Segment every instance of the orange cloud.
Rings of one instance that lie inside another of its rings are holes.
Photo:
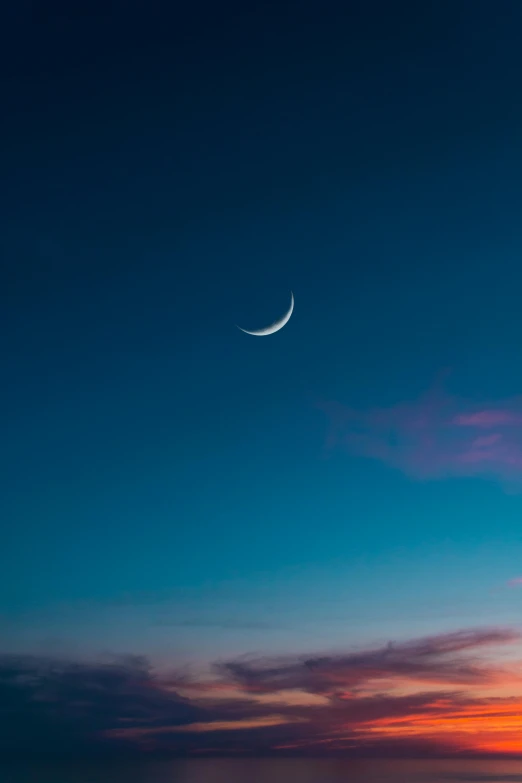
[[[305,719],[298,719],[292,721],[280,715],[270,715],[255,718],[225,721],[198,722],[179,726],[161,726],[113,730],[107,733],[107,736],[137,739],[141,737],[152,736],[173,733],[201,733],[219,731],[232,731],[284,725],[290,722],[301,722]]]
[[[522,697],[515,699],[493,701],[487,705],[475,704],[463,707],[443,701],[439,704],[433,703],[434,710],[429,712],[413,712],[408,715],[393,718],[387,717],[361,723],[355,730],[359,737],[367,740],[412,739],[426,739],[451,746],[460,751],[499,753],[522,753]]]
[[[117,661],[111,665],[48,661],[0,655],[0,702],[7,705],[0,717],[0,752],[16,750],[27,753],[50,748],[58,752],[112,747],[123,752],[160,752],[187,755],[205,752],[224,755],[247,752],[253,754],[337,754],[383,756],[506,754],[522,754],[522,636],[507,629],[478,629],[445,634],[335,655],[298,655],[267,659],[245,658],[221,662],[207,679],[171,674],[167,679],[157,673],[142,659]]]

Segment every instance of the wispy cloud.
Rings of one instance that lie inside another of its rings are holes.
[[[509,490],[522,489],[522,395],[493,403],[486,401],[479,403],[448,395],[439,384],[418,400],[400,403],[389,407],[359,410],[331,401],[323,401],[319,406],[329,417],[330,427],[326,443],[327,450],[341,447],[353,454],[382,461],[417,479],[432,479],[450,476],[482,476],[499,479]]]
[[[318,657],[299,660],[281,660],[257,662],[235,661],[222,664],[217,668],[226,678],[238,682],[247,691],[276,692],[280,690],[302,689],[309,692],[334,694],[339,689],[357,689],[384,680],[403,676],[420,683],[449,683],[461,685],[479,684],[490,679],[492,672],[458,655],[464,651],[511,642],[519,636],[511,631],[488,630],[456,633],[424,639],[420,641],[398,645],[390,644],[384,648],[338,656]]]
[[[215,628],[223,631],[230,630],[260,630],[258,631],[272,630],[279,627],[275,624],[261,621],[249,621],[245,619],[225,618],[197,618],[179,619],[166,617],[159,619],[152,624],[159,626],[167,626],[187,628]]]
[[[519,663],[495,663],[496,651],[522,640],[516,632],[500,629],[480,629],[437,636],[335,655],[298,655],[272,659],[251,657],[219,662],[207,678],[189,679],[186,674],[158,675],[143,658],[92,664],[0,655],[0,753],[99,753],[166,752],[185,755],[203,753],[307,754],[414,755],[420,752],[437,755],[511,752],[518,747],[522,723],[522,678]]]

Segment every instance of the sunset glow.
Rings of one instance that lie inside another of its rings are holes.
[[[170,723],[158,717],[147,724],[108,730],[109,738],[150,748],[169,747],[175,736],[184,735],[192,744],[193,753],[203,748],[197,738],[209,734],[217,736],[224,751],[233,751],[240,736],[248,748],[250,743],[272,753],[313,752],[353,752],[367,748],[380,755],[394,748],[412,756],[421,747],[434,755],[522,754],[522,684],[518,654],[521,637],[512,630],[486,629],[431,637],[337,656],[298,657],[219,662],[211,679],[182,677],[178,689],[174,673],[166,684],[159,679],[153,681],[157,695],[166,694],[165,716],[183,705],[206,719]]]

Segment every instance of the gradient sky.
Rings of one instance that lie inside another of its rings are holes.
[[[407,661],[375,676],[389,694],[419,698],[418,709],[429,711],[415,661],[424,645],[477,633],[465,649],[487,674],[460,678],[457,689],[438,646],[434,653],[443,710],[484,703],[483,682],[497,698],[508,698],[522,654],[519,632],[522,595],[522,145],[522,7],[518,1],[356,2],[199,3],[193,8],[165,2],[27,3],[9,7],[2,35],[2,208],[0,212],[2,382],[0,624],[5,671],[27,671],[26,654],[95,666],[99,656],[144,655],[153,671],[190,670],[201,688],[252,689],[234,664],[244,655],[276,657],[284,671],[303,655],[353,662],[354,649],[372,658],[394,641]],[[186,691],[190,725],[272,720],[275,710],[206,710]],[[260,340],[238,331],[271,323],[287,307],[290,289],[295,295],[295,313],[283,331]],[[333,692],[295,678],[294,690],[322,699]],[[516,750],[509,733],[483,742],[482,749]],[[292,729],[281,745],[310,741]],[[330,712],[316,724],[328,734],[335,721]],[[365,680],[361,698],[373,698],[373,676]],[[453,666],[462,652],[458,643],[449,650]],[[259,747],[277,745],[270,732]]]

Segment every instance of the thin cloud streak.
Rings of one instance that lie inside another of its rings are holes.
[[[323,401],[318,405],[328,417],[330,424],[325,446],[327,453],[341,447],[353,455],[378,460],[398,469],[413,478],[421,480],[437,479],[453,476],[479,476],[493,478],[501,482],[509,490],[522,491],[522,395],[497,402],[476,403],[449,395],[439,384],[416,401],[400,403],[389,407],[357,410],[334,401]]]

